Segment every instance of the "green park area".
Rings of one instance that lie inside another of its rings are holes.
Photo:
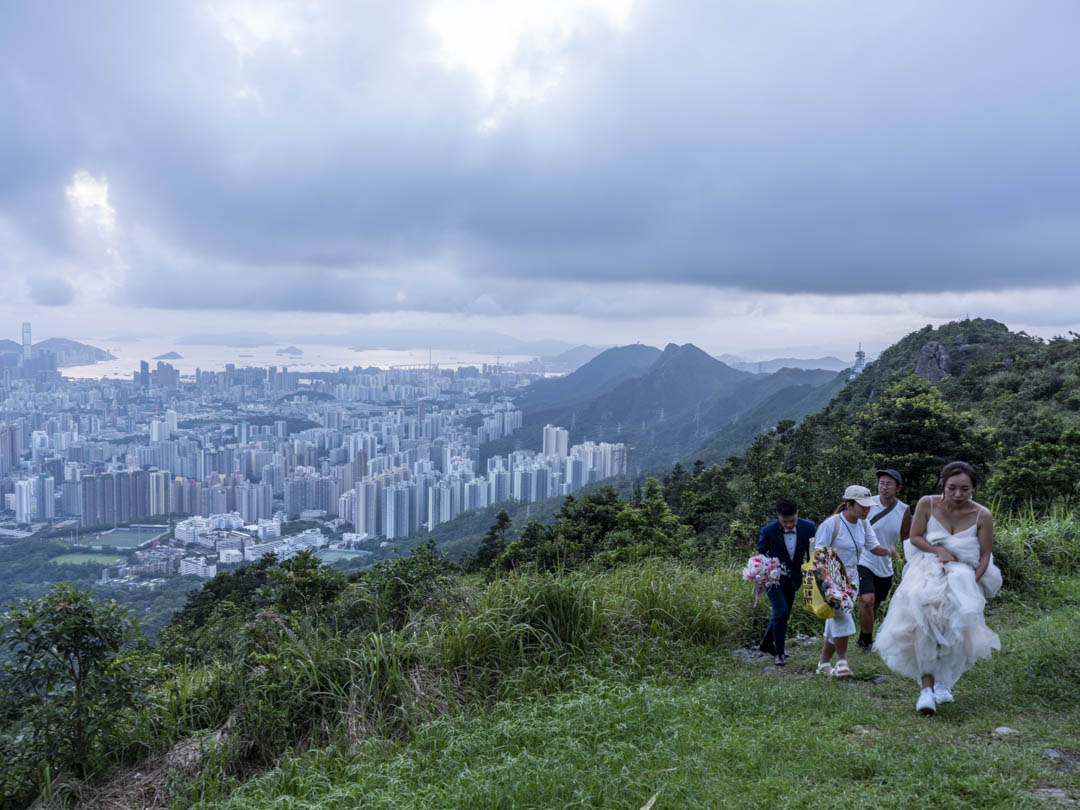
[[[134,549],[139,548],[167,532],[167,527],[149,526],[151,527],[121,527],[97,533],[90,534],[78,539],[79,545],[86,547],[103,547],[107,546],[119,549]]]
[[[372,556],[371,552],[360,550],[321,549],[315,554],[319,559],[330,564],[366,556]]]
[[[57,564],[83,564],[92,563],[104,565],[115,565],[124,561],[124,558],[114,554],[100,553],[70,553],[51,558],[50,562]]]

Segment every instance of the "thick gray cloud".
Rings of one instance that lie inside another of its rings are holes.
[[[47,274],[34,274],[27,277],[26,281],[28,286],[31,299],[35,303],[41,306],[65,306],[75,301],[75,292],[70,283],[61,277]]]
[[[422,3],[310,3],[286,35],[239,53],[202,9],[181,3],[9,3],[0,30],[0,105],[11,113],[0,133],[0,213],[22,238],[70,263],[84,255],[63,192],[78,170],[106,178],[116,219],[117,302],[155,307],[379,312],[398,309],[493,314],[545,311],[604,314],[576,285],[634,282],[793,292],[987,290],[1072,284],[1080,255],[1080,166],[1073,156],[1080,101],[1072,86],[1080,61],[1072,36],[1080,21],[1080,7],[1064,0],[1033,5],[991,0],[799,4],[745,0],[738,2],[640,2],[625,32],[588,26],[564,44],[562,82],[543,100],[510,108],[497,127],[482,132],[483,104],[467,74],[437,65]],[[613,304],[614,315],[667,311],[658,295]],[[549,58],[522,48],[521,63]]]

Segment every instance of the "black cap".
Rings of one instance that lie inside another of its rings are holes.
[[[903,486],[903,480],[901,474],[897,471],[893,469],[879,469],[876,473],[879,478],[884,475],[891,477],[897,482],[898,486]]]

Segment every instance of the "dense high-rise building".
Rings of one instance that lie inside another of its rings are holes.
[[[430,494],[428,516],[428,523],[429,529],[435,526],[453,519],[459,512],[457,497],[457,491],[449,481],[444,480],[432,487]]]
[[[84,476],[81,481],[82,491],[81,520],[83,526],[111,526],[117,523],[115,478],[111,473]]]
[[[24,363],[29,363],[33,357],[33,353],[31,337],[31,324],[28,322],[23,322],[22,327],[22,359]]]
[[[15,508],[16,522],[20,524],[30,524],[34,518],[34,481],[29,479],[15,481]]]
[[[370,478],[365,478],[356,484],[355,488],[357,493],[355,511],[353,523],[355,531],[366,533],[373,536],[379,534],[377,519],[379,511],[377,507],[378,489],[376,481]]]
[[[338,501],[337,514],[339,518],[353,525],[355,517],[356,493],[354,488],[342,493]]]
[[[15,427],[10,425],[0,425],[0,476],[8,475],[17,465],[17,456],[14,443],[15,435]]]
[[[170,472],[155,470],[149,473],[149,515],[167,515],[170,511],[169,505],[170,486]]]
[[[62,514],[68,517],[79,517],[81,514],[81,482],[77,480],[65,480],[62,484],[61,510]]]
[[[255,484],[243,483],[235,487],[236,512],[238,511],[245,523],[256,523],[261,519],[269,519],[272,515],[272,490],[269,484],[265,483]]]
[[[34,518],[38,520],[52,520],[55,516],[55,480],[53,476],[48,474],[41,474],[33,479],[34,485]]]
[[[569,455],[569,433],[566,429],[548,424],[543,428],[543,435],[542,452],[544,456],[552,456],[565,457]]]
[[[512,478],[510,472],[506,470],[498,470],[492,474],[489,497],[490,503],[497,503],[509,500],[512,496],[511,491]]]
[[[399,539],[409,536],[414,530],[410,519],[411,487],[409,483],[400,482],[389,485],[384,491],[385,503],[384,507],[385,523],[384,534],[387,540]]]
[[[563,481],[569,487],[569,492],[573,492],[583,487],[585,483],[585,467],[583,459],[576,456],[565,458],[564,462]]]

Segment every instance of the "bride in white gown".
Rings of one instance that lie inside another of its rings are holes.
[[[873,648],[893,671],[919,681],[923,686],[916,707],[922,713],[935,713],[937,704],[952,702],[951,689],[962,674],[978,660],[1001,648],[998,636],[986,626],[983,616],[986,599],[995,595],[1002,585],[1001,572],[992,562],[993,520],[989,510],[970,499],[977,475],[971,466],[961,461],[949,463],[941,472],[942,495],[924,496],[916,506],[910,540],[905,542],[906,559],[901,584],[893,595]]]

